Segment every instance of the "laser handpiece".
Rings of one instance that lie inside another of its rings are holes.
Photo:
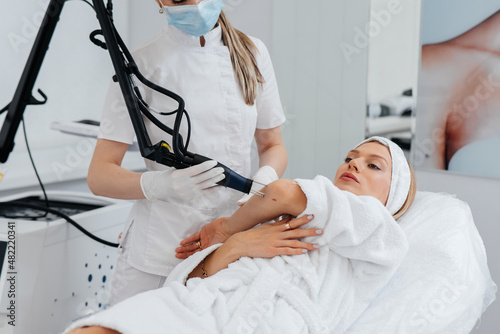
[[[197,165],[210,160],[214,160],[198,154],[194,154],[190,152],[186,152],[186,158],[182,160],[178,159],[176,155],[171,152],[170,145],[163,141],[155,146],[159,146],[155,149],[154,160],[157,162],[178,169],[182,169]],[[237,190],[247,194],[251,193],[264,198],[264,193],[256,190],[252,190],[252,185],[255,183],[263,187],[267,186],[260,183],[242,176],[223,164],[218,162],[215,167],[220,167],[224,169],[225,178],[217,183],[219,185]]]

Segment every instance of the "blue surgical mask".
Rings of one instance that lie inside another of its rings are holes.
[[[185,32],[196,37],[199,37],[206,34],[213,29],[217,22],[224,5],[223,0],[203,0],[197,5],[164,6],[166,13],[169,25],[172,25]]]

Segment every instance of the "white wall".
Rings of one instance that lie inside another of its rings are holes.
[[[273,33],[273,58],[282,100],[288,120],[282,129],[289,154],[289,164],[285,176],[291,178],[299,177],[308,178],[320,174],[332,177],[338,164],[344,159],[346,153],[363,138],[366,105],[367,46],[357,47],[354,53],[344,51],[355,46],[355,28],[364,28],[369,17],[369,1],[305,1],[274,0]]]
[[[225,11],[236,28],[244,32],[249,35],[256,37],[262,40],[272,54],[273,50],[273,18],[274,12],[273,5],[273,1],[265,0],[225,0]]]
[[[368,102],[377,103],[386,98],[400,95],[405,89],[413,88],[416,92],[419,59],[420,13],[421,1],[407,0],[371,0],[371,21],[372,27],[370,37],[368,75]]]
[[[158,11],[159,7],[154,0],[148,1],[129,1],[128,30],[128,46],[131,51],[137,48],[162,29],[163,25],[166,24],[166,15],[160,15]]]

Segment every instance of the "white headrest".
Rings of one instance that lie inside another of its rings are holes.
[[[448,194],[424,192],[418,191],[413,206],[397,221],[405,232],[409,242],[409,251],[405,259],[393,278],[355,324],[349,333],[367,333],[375,331],[382,333],[469,333],[483,312],[495,299],[496,286],[492,280],[487,265],[484,245],[474,223],[469,206],[464,202]]]

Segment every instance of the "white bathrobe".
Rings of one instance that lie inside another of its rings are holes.
[[[117,330],[125,334],[188,333],[345,333],[391,278],[407,253],[408,245],[405,235],[384,206],[377,199],[367,196],[357,196],[335,187],[329,179],[319,176],[312,180],[297,180],[307,197],[307,206],[303,214],[314,214],[315,219],[306,226],[325,229],[322,236],[306,238],[306,241],[320,244],[320,249],[303,255],[275,257],[271,259],[243,258],[231,264],[228,268],[206,279],[194,278],[186,282],[186,277],[203,258],[220,245],[215,245],[195,254],[177,266],[168,278],[164,288],[143,293],[118,304],[111,308],[76,322],[70,328],[86,325],[99,325]]]

